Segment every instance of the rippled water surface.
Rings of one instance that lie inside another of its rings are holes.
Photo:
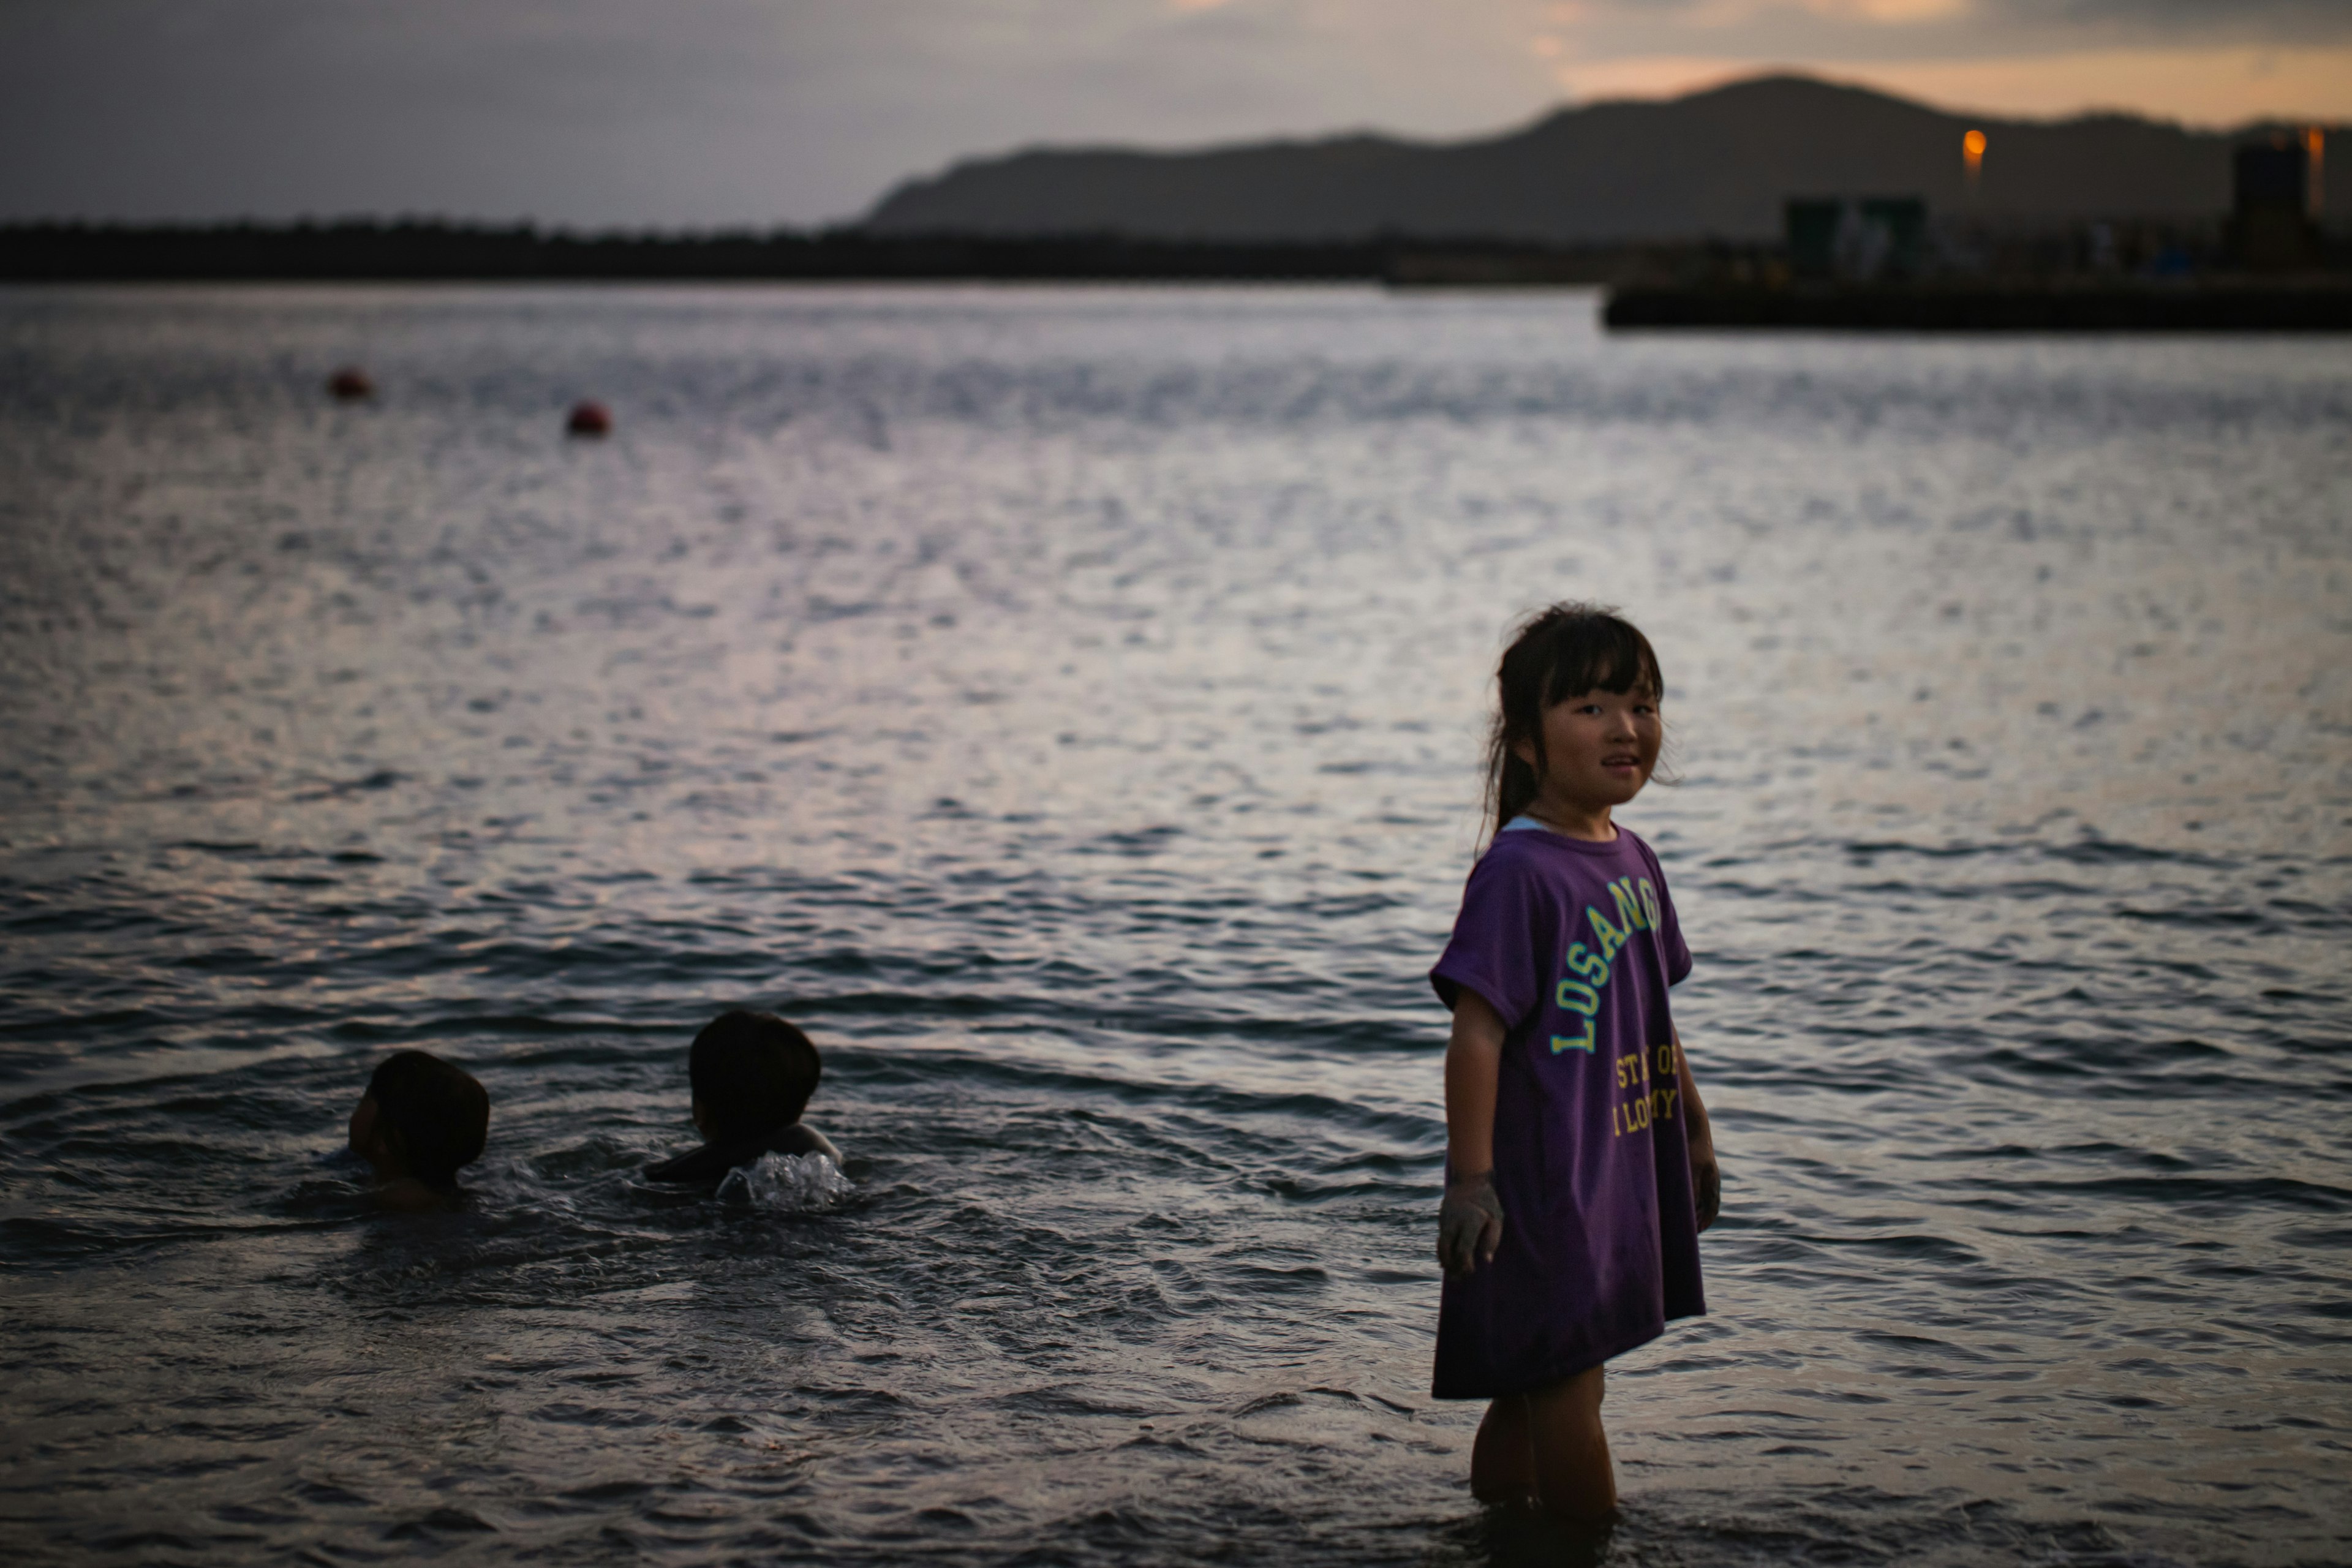
[[[1355,291],[424,289],[0,292],[0,1539],[15,1562],[759,1561],[999,1563],[2343,1563],[2352,1551],[2352,358],[2328,341],[1602,338],[1588,295],[1391,297]],[[1430,1401],[1443,1016],[1424,984],[1474,849],[1483,683],[1512,614],[1564,595],[1623,604],[1660,647],[1681,779],[1622,815],[1660,849],[1698,963],[1677,1007],[1727,1163],[1726,1216],[1704,1244],[1713,1313],[1616,1363],[1609,1406],[1628,1511],[1598,1547],[1481,1514],[1465,1492],[1474,1407]],[[828,1052],[814,1120],[846,1151],[846,1196],[703,1199],[646,1186],[637,1167],[688,1142],[683,1049],[700,1021],[739,1002],[783,1009]],[[491,1147],[455,1215],[379,1215],[338,1145],[372,1061],[412,1045],[470,1064],[494,1096]],[[609,441],[565,442],[562,407],[593,394],[615,410]],[[321,377],[349,359],[375,374],[373,405],[331,406]]]

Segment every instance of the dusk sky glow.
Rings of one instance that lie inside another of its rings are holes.
[[[1672,93],[1765,68],[1798,68],[1988,113],[2056,115],[2111,107],[2212,126],[2265,118],[2352,120],[2352,7],[2333,0],[0,0],[0,217],[174,218],[423,214],[591,226],[803,226],[858,216],[897,181],[969,157],[1045,142],[1177,146],[1362,129],[1442,138],[1500,132],[1568,101]]]

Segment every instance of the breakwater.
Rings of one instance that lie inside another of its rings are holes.
[[[2060,281],[1952,281],[1915,284],[1790,287],[1633,285],[1614,289],[1603,309],[1610,329],[1785,329],[1952,332],[2352,331],[2352,280],[2289,282],[2231,279],[2200,282]]]

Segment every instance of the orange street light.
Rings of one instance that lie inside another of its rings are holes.
[[[1988,139],[1980,130],[1971,129],[1964,133],[1961,142],[1965,177],[1969,188],[1972,193],[1977,187]]]

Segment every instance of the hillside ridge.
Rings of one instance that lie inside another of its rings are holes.
[[[2263,126],[2213,132],[2106,110],[2048,121],[1965,114],[1853,84],[1774,72],[1662,100],[1612,99],[1552,110],[1513,131],[1443,142],[1363,131],[1183,149],[1033,146],[998,156],[968,159],[894,187],[864,219],[874,233],[1114,234],[1141,238],[1245,243],[1349,241],[1391,234],[1499,238],[1555,245],[1713,238],[1755,241],[1779,234],[1783,201],[1795,195],[1920,195],[1939,213],[1966,213],[1993,223],[2053,224],[2099,219],[2190,222],[2216,217],[2229,205],[2231,149]],[[1979,184],[1969,188],[1958,145],[1968,129],[1983,130],[1990,142]],[[2352,159],[2337,158],[2329,171],[2328,210],[2352,208]]]

